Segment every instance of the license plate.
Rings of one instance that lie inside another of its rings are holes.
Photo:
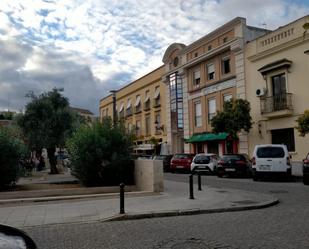
[[[233,168],[226,168],[225,171],[234,172],[236,170]]]
[[[260,165],[259,168],[261,170],[270,170],[270,165]]]
[[[176,166],[176,168],[184,168],[184,166]]]

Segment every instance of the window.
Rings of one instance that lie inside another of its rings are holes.
[[[230,73],[230,58],[228,57],[226,57],[222,59],[222,74],[226,74]]]
[[[149,90],[146,90],[145,93],[144,108],[145,112],[146,111],[150,109],[150,95]]]
[[[212,99],[208,100],[208,122],[209,124],[211,120],[216,114],[216,101],[215,99]]]
[[[138,96],[137,94],[136,99],[134,106],[135,110],[135,113],[137,113],[141,111],[141,103],[140,105],[141,101],[141,98],[139,94]]]
[[[276,96],[281,95],[286,93],[286,82],[285,73],[277,75],[271,77],[272,88],[273,92],[273,96]]]
[[[153,107],[157,107],[160,106],[160,87],[158,86],[157,85],[155,89],[154,100]]]
[[[212,46],[210,45],[208,45],[208,50],[209,52],[212,48]]]
[[[196,58],[198,55],[198,53],[196,51],[194,55]]]
[[[150,115],[149,115],[145,117],[145,131],[146,135],[145,133],[146,136],[150,135],[151,131],[150,123],[151,125]]]
[[[194,87],[198,87],[200,83],[200,70],[197,70],[193,72],[193,85]]]
[[[195,102],[194,105],[195,121],[195,127],[201,127],[202,125],[202,117],[201,102]]]
[[[183,129],[183,98],[182,85],[182,81],[180,77],[177,73],[174,73],[169,76],[170,98],[171,117],[172,129]]]
[[[224,102],[230,101],[232,98],[232,94],[228,93],[230,94],[224,94],[223,97]]]
[[[214,64],[208,64],[207,67],[207,79],[210,80],[214,80],[215,78],[215,69]]]
[[[161,128],[161,117],[159,112],[157,113],[155,113],[155,127],[156,131],[159,131]]]
[[[136,130],[136,136],[140,136],[141,134],[141,124],[140,120],[137,120],[136,123],[136,128],[135,126]]]
[[[271,132],[272,140],[272,144],[285,144],[287,147],[288,151],[295,151],[295,146],[294,129],[292,128],[288,128],[286,129],[282,129],[272,130]]]
[[[272,90],[273,98],[273,109],[274,111],[278,111],[283,110],[287,108],[287,103],[286,84],[286,80],[285,73],[283,73],[271,77]]]
[[[226,43],[228,39],[228,37],[224,37],[223,39],[223,43]]]
[[[277,147],[271,146],[273,147],[262,147],[258,148],[256,153],[258,158],[283,158],[285,155],[285,153],[282,147]]]

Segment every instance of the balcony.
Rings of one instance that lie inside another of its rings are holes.
[[[261,98],[261,113],[264,117],[269,118],[278,118],[280,117],[289,116],[293,114],[293,110],[292,95],[291,93],[283,93],[283,94],[272,96]]]
[[[145,102],[144,105],[144,111],[146,111],[150,110],[150,100],[149,100]]]
[[[137,105],[139,106],[134,107],[134,113],[137,114],[141,112],[142,111],[141,106],[142,105]]]
[[[118,117],[119,119],[123,119],[124,117],[124,111],[120,111],[122,112],[119,112]]]
[[[129,108],[127,108],[126,111],[126,117],[128,117],[132,115],[133,114],[133,110],[132,109],[134,108],[131,107]]]
[[[154,98],[153,101],[152,106],[153,108],[157,108],[160,107],[161,103],[160,105],[160,98]]]

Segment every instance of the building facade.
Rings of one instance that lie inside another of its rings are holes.
[[[169,145],[170,143],[172,153],[183,152],[199,153],[204,152],[215,153],[221,155],[227,152],[232,152],[239,151],[244,153],[248,153],[248,149],[247,134],[239,134],[239,141],[233,141],[227,133],[212,134],[211,118],[216,115],[217,111],[222,110],[224,101],[230,100],[232,98],[246,98],[245,76],[244,69],[245,60],[244,51],[244,46],[247,42],[268,32],[267,30],[249,26],[247,26],[244,18],[237,17],[209,34],[187,46],[183,44],[175,43],[169,46],[166,51],[163,58],[165,72],[162,78],[167,86],[167,139]]]
[[[119,120],[123,120],[127,129],[133,132],[136,136],[135,147],[134,149],[136,153],[143,154],[151,154],[155,153],[159,154],[162,148],[160,145],[166,145],[167,138],[166,119],[166,94],[165,92],[166,86],[161,80],[164,70],[163,66],[162,66],[131,83],[114,92],[108,96],[100,100],[100,117],[101,121],[106,115],[112,118],[116,117]],[[164,149],[163,154],[169,154],[167,145]],[[115,114],[113,116],[114,104],[115,103]],[[154,147],[156,142],[159,146]]]
[[[309,151],[309,141],[308,137],[301,137],[295,127],[297,126],[296,119],[303,113],[305,109],[309,109],[308,81],[309,77],[309,56],[308,52],[309,44],[309,15],[284,26],[247,44],[245,50],[246,59],[245,63],[246,91],[247,100],[251,103],[251,115],[253,119],[253,126],[249,134],[249,152],[251,155],[256,144],[286,144],[292,156],[294,161],[301,161]]]

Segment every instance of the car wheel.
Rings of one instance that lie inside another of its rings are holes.
[[[303,176],[303,184],[305,185],[309,185],[309,176]]]
[[[221,172],[217,172],[217,177],[222,178],[223,177],[223,173]]]
[[[254,181],[258,181],[259,180],[259,176],[257,172],[254,172],[252,176],[253,180]]]
[[[217,167],[215,165],[213,168],[213,171],[211,171],[212,174],[216,174],[217,170]]]

